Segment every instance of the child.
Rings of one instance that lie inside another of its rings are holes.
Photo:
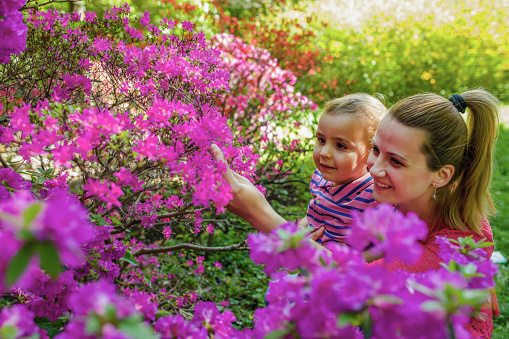
[[[371,149],[371,141],[375,134],[378,124],[387,111],[385,106],[375,97],[362,93],[357,93],[335,99],[327,103],[316,130],[316,144],[313,152],[313,156],[317,169],[314,173],[310,185],[310,191],[314,198],[309,203],[306,220],[301,221],[300,225],[305,226],[308,222],[311,227],[317,229],[325,225],[324,236],[316,241],[325,246],[330,242],[341,242],[346,243],[350,225],[352,222],[351,211],[357,211],[361,212],[367,208],[377,206],[372,196],[373,180],[367,170],[367,159]]]

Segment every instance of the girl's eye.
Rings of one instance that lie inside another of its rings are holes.
[[[340,143],[337,143],[336,145],[338,149],[345,149],[347,148],[344,144]]]
[[[379,154],[379,150],[377,146],[372,146],[373,153],[378,154]]]
[[[324,144],[325,143],[325,139],[323,138],[317,137],[317,141],[321,144]]]

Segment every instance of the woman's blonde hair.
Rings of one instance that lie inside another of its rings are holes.
[[[435,224],[439,221],[444,221],[451,229],[471,230],[481,234],[481,223],[494,213],[495,209],[489,190],[493,166],[493,156],[494,144],[498,134],[499,118],[499,103],[496,97],[487,91],[480,89],[475,89],[461,94],[468,109],[466,122],[451,101],[435,94],[422,94],[403,99],[390,108],[388,114],[399,122],[407,126],[417,128],[426,132],[427,139],[422,146],[422,151],[426,155],[428,168],[432,171],[438,171],[445,165],[453,165],[455,170],[451,180],[444,186],[437,189],[436,200],[432,200],[434,208]]]
[[[371,142],[376,132],[376,130],[382,118],[387,112],[385,105],[377,97],[362,93],[353,93],[355,94],[350,94],[343,97],[334,99],[326,103],[323,114],[335,115],[350,114],[354,114],[362,122],[366,129],[365,130],[366,141]]]

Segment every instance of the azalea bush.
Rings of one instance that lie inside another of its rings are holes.
[[[392,338],[397,335],[403,338],[413,338],[417,335],[441,338],[470,337],[464,326],[488,296],[488,289],[492,287],[496,266],[484,257],[482,248],[493,244],[482,242],[475,243],[471,238],[461,238],[454,242],[439,238],[443,269],[422,274],[410,274],[404,271],[389,271],[384,265],[366,265],[359,252],[368,244],[372,244],[372,252],[385,255],[388,264],[396,260],[411,264],[416,262],[422,254],[419,242],[427,236],[427,224],[410,213],[406,216],[387,205],[356,215],[352,230],[353,248],[339,245],[330,248],[332,254],[316,247],[307,236],[307,230],[299,228],[294,222],[283,225],[268,234],[252,234],[248,239],[252,259],[259,264],[266,264],[265,271],[273,278],[267,298],[268,306],[255,311],[255,325],[253,329],[238,330],[232,326],[235,316],[228,310],[221,312],[214,302],[200,302],[194,307],[192,320],[187,320],[180,314],[164,315],[155,301],[156,296],[144,293],[142,289],[121,287],[126,283],[118,280],[115,285],[105,277],[96,281],[84,281],[79,278],[90,259],[90,248],[110,243],[111,237],[88,220],[88,211],[74,198],[60,191],[44,201],[35,198],[29,184],[10,169],[2,169],[4,187],[12,191],[0,205],[1,226],[0,239],[2,246],[0,276],[5,284],[2,289],[13,296],[0,313],[0,330],[4,337],[17,338],[29,336],[47,338],[46,332],[34,324],[33,318],[46,316],[53,322],[66,313],[66,325],[56,338],[204,338],[211,337],[224,338],[301,337]],[[103,247],[98,251],[102,257],[118,258],[118,247]],[[290,278],[285,272],[300,270],[300,276]]]
[[[218,247],[201,246],[202,234],[214,233],[214,224],[204,221],[207,215],[222,211],[229,198],[229,188],[220,176],[225,167],[216,163],[208,151],[211,143],[217,143],[232,159],[231,165],[247,175],[253,172],[256,158],[251,149],[239,143],[228,127],[226,118],[216,106],[216,100],[229,91],[229,73],[223,68],[219,50],[210,47],[203,34],[193,34],[193,23],[185,22],[175,28],[175,22],[167,19],[156,25],[151,23],[148,13],[140,18],[131,15],[128,5],[108,10],[103,21],[92,12],[87,12],[84,17],[52,11],[29,11],[27,19],[29,30],[25,51],[0,67],[2,107],[1,143],[5,146],[2,158],[3,164],[11,164],[14,156],[23,157],[22,173],[31,180],[33,196],[40,201],[50,200],[64,192],[83,206],[100,237],[87,245],[86,261],[82,262],[76,279],[88,281],[99,278],[112,282],[121,282],[126,291],[136,288],[164,304],[167,311],[194,304],[204,291],[198,293],[196,283],[180,286],[180,277],[164,271],[170,265],[177,265],[183,271],[194,272],[199,278],[205,271],[204,256],[183,254],[179,250],[212,251],[246,250],[242,240]],[[19,271],[10,273],[10,279],[17,279],[32,256],[39,253],[41,245],[31,240],[21,253]],[[54,256],[57,244],[45,240],[44,245]],[[4,199],[17,186],[8,186]],[[64,235],[54,237],[55,241],[67,241]],[[59,271],[61,258],[51,272]],[[167,253],[177,251],[169,260]],[[43,314],[39,317],[50,316],[57,313]],[[80,240],[88,241],[84,233]],[[45,272],[52,269],[43,265]]]
[[[227,166],[214,160],[209,152],[211,142],[219,145],[234,170],[255,180],[256,163],[259,157],[264,178],[278,184],[289,177],[282,170],[291,159],[286,154],[299,154],[299,143],[285,143],[277,136],[291,133],[272,120],[292,121],[297,111],[315,108],[313,103],[294,90],[295,75],[280,68],[267,51],[247,45],[232,36],[219,36],[208,42],[187,20],[179,23],[166,18],[155,24],[147,12],[135,17],[127,4],[109,9],[101,19],[92,11],[81,15],[31,9],[26,12],[27,37],[25,50],[12,50],[0,66],[1,127],[0,214],[0,287],[1,293],[0,336],[10,338],[32,337],[91,338],[282,337],[298,333],[304,336],[334,336],[345,333],[383,338],[380,326],[395,325],[386,333],[403,333],[411,338],[413,331],[384,317],[398,318],[405,304],[418,314],[412,327],[435,321],[437,334],[464,333],[462,327],[487,295],[495,269],[478,251],[489,244],[462,239],[456,245],[443,241],[446,269],[436,276],[416,276],[389,272],[383,267],[366,266],[356,251],[371,243],[379,254],[412,262],[421,252],[417,241],[426,235],[425,224],[414,216],[404,217],[387,206],[359,217],[354,232],[356,248],[333,248],[333,257],[313,247],[303,231],[290,222],[268,235],[254,235],[236,242],[218,244],[213,235],[236,227],[228,220],[220,221],[231,192],[222,175]],[[211,253],[249,250],[254,261],[276,280],[267,297],[270,306],[256,310],[254,329],[234,327],[236,319],[227,300],[209,299],[207,285],[217,283],[203,278],[223,266]],[[348,290],[363,289],[356,297],[330,304],[338,293],[336,282]],[[286,271],[299,269],[302,275],[291,282],[284,277]],[[312,326],[305,314],[322,314]],[[285,156],[273,165],[278,150]],[[260,151],[264,146],[273,151],[267,155]],[[399,237],[391,237],[396,225]]]

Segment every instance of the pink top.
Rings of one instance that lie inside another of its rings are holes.
[[[333,182],[328,181],[323,178],[318,168],[313,175],[310,184],[310,192],[313,197],[308,206],[307,215],[310,227],[317,228],[325,225],[325,232],[322,238],[316,241],[325,246],[331,241],[347,243],[347,237],[350,232],[350,226],[352,222],[352,211],[362,212],[366,209],[379,205],[374,201],[372,196],[373,180],[369,173],[347,184],[343,185],[333,186]]]
[[[410,265],[399,262],[389,265],[385,263],[383,258],[370,263],[369,265],[383,265],[391,271],[401,269],[413,273],[424,272],[430,269],[436,270],[440,268],[442,260],[438,255],[439,249],[439,245],[434,241],[438,237],[446,237],[450,239],[456,239],[473,235],[473,238],[476,242],[486,237],[488,242],[493,242],[493,236],[491,228],[487,221],[483,221],[482,226],[482,236],[471,231],[451,230],[444,224],[432,231],[423,242],[423,246],[424,252],[419,262],[413,265]],[[493,292],[491,300],[480,308],[483,319],[474,318],[467,324],[467,328],[474,338],[491,338],[493,327],[493,313],[497,316],[499,315],[498,306],[495,295]],[[494,247],[482,248],[486,251],[486,256],[489,260],[494,250]]]

